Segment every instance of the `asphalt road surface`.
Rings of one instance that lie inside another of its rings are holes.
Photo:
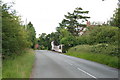
[[[36,58],[32,72],[31,78],[96,78],[94,79],[99,78],[118,78],[118,69],[112,68],[105,65],[100,64],[95,62],[90,61],[78,58],[69,56],[55,52],[51,51],[43,50],[36,50],[35,53],[36,51],[35,55],[36,53]]]

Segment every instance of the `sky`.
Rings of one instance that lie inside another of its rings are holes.
[[[103,0],[105,1],[99,0],[4,0],[5,4],[7,2],[15,2],[15,4],[13,8],[18,12],[17,14],[21,16],[22,20],[24,23],[25,24],[27,19],[27,24],[30,20],[31,21],[35,28],[37,34],[36,37],[38,37],[38,35],[42,33],[46,33],[48,34],[56,31],[56,27],[58,27],[60,22],[65,18],[64,15],[66,15],[68,11],[72,13],[76,7],[80,7],[83,8],[84,11],[89,11],[89,12],[88,16],[92,17],[88,20],[91,22],[98,22],[102,23],[105,22],[110,19],[113,15],[114,11],[117,7],[118,0]]]

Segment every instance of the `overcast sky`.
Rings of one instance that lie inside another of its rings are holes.
[[[18,14],[22,16],[22,21],[24,21],[24,23],[27,18],[27,22],[31,21],[32,22],[34,26],[38,37],[38,34],[45,33],[49,33],[57,31],[55,30],[58,25],[58,23],[60,23],[64,17],[65,14],[67,14],[67,12],[73,12],[76,7],[80,7],[84,9],[82,10],[89,11],[89,12],[88,16],[92,17],[89,19],[92,23],[93,21],[98,22],[105,22],[110,19],[111,16],[112,18],[113,12],[117,6],[118,0],[103,0],[105,1],[99,0],[4,0],[4,2],[11,2],[11,1],[15,2],[14,8],[18,13]]]

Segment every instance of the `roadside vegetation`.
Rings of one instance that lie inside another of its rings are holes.
[[[8,4],[6,3],[2,3],[1,7],[2,9],[2,15],[1,13],[2,17],[2,64],[3,62],[2,67],[2,77],[5,78],[29,78],[32,68],[32,67],[34,60],[34,51],[33,53],[34,46],[36,43],[36,33],[33,25],[30,21],[28,24],[24,25],[21,20],[20,16],[18,16],[17,12],[15,12],[17,11],[12,9],[13,3]]]
[[[94,46],[97,46],[95,45],[80,45],[70,48],[66,54],[66,55],[75,56],[76,57],[85,59],[97,62],[103,64],[116,68],[118,68],[118,61],[119,61],[117,56],[113,56],[106,53],[111,52],[109,50],[107,51],[106,49],[106,52],[101,50],[101,53],[96,53],[92,51]]]
[[[36,36],[35,30],[32,23],[30,22],[26,25],[21,25],[23,24],[21,20],[20,16],[17,16],[16,11],[11,8],[12,6],[12,4],[3,4],[2,7],[2,55],[4,59],[13,54],[17,54],[18,52],[18,54],[26,48],[34,48],[34,46],[36,39],[35,34]]]
[[[118,35],[119,29],[118,27],[106,26],[93,26],[95,27],[90,27],[88,28],[88,32],[85,32],[87,33],[77,38],[78,42],[77,41],[78,45],[67,50],[69,51],[65,54],[69,55],[85,59],[101,63],[101,64],[105,64],[112,67],[119,68],[119,59],[118,57],[120,56],[118,44]]]
[[[66,54],[69,55],[81,58],[86,59],[97,62],[104,64],[105,64],[112,67],[119,68],[119,59],[118,57],[120,56],[118,44],[118,35],[119,29],[118,27],[106,26],[95,26],[95,27],[90,29],[89,27],[88,30],[88,34],[86,31],[86,34],[79,37],[78,38],[78,44],[80,45],[70,48]]]
[[[33,50],[31,49],[26,49],[26,50],[22,52],[18,57],[18,55],[14,55],[10,56],[13,57],[8,59],[3,60],[2,76],[2,78],[30,78],[30,77],[32,70],[35,58],[35,55]]]

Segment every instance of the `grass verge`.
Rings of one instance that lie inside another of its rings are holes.
[[[14,59],[12,58],[11,58],[4,60],[3,61],[2,76],[2,78],[29,78],[32,70],[33,62],[34,64],[35,55],[33,50],[31,49],[27,49],[24,53],[18,56],[16,55],[14,55]]]
[[[0,53],[0,80],[2,79],[2,58]]]
[[[66,54],[66,55],[75,56],[76,57],[85,59],[97,62],[103,64],[116,68],[120,68],[118,66],[118,57],[114,56],[106,55],[108,54],[103,54],[91,53],[90,50],[90,46],[88,45],[84,45],[82,46],[77,46],[70,49],[68,51]]]

